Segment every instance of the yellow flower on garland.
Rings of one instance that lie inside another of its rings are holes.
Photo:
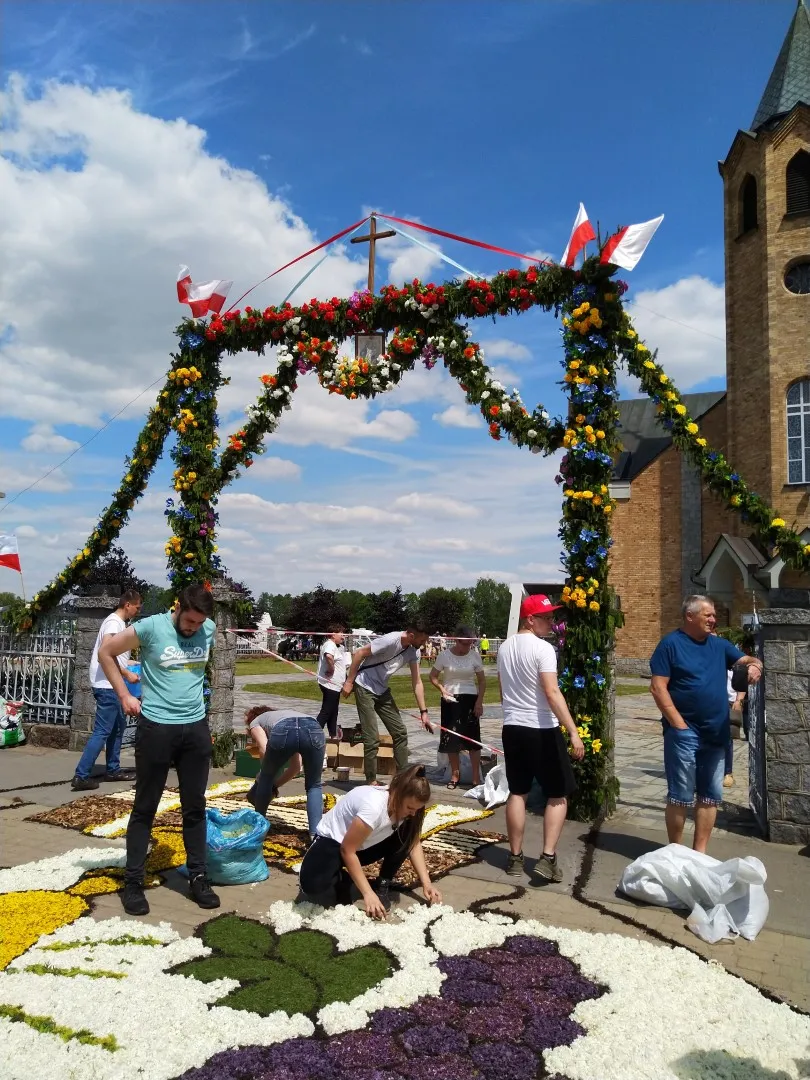
[[[597,754],[601,751],[602,747],[602,743],[600,739],[594,739],[591,744],[592,752]]]
[[[707,445],[707,441],[704,437],[700,437],[695,440],[698,446],[704,449]]]
[[[736,495],[732,495],[729,501],[731,506],[736,507],[741,504],[741,500],[740,496],[735,494]]]
[[[676,413],[681,416],[685,415],[687,412],[687,408],[683,404],[679,404],[674,407]]]
[[[661,384],[665,384],[669,382],[668,376],[664,375],[666,374],[661,374],[659,377],[659,381]]]
[[[589,609],[595,612],[600,611],[600,604],[596,601],[590,601],[589,605]]]
[[[694,422],[690,422],[690,423],[686,425],[686,429],[689,434],[696,435],[699,429],[698,425]]]
[[[654,369],[655,367],[655,363],[651,360],[645,360],[644,363],[644,367],[648,369]]]
[[[781,528],[785,527],[785,520],[781,518],[777,517],[771,521],[771,528]]]

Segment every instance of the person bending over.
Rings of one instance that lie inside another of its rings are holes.
[[[309,833],[313,836],[323,814],[322,767],[325,744],[324,733],[317,719],[298,710],[276,710],[259,706],[249,711],[246,720],[251,736],[258,748],[262,759],[261,770],[252,788],[247,792],[246,797],[260,814],[265,815],[270,801],[278,795],[278,789],[297,775],[303,762]]]
[[[423,765],[414,765],[400,771],[393,777],[389,788],[374,786],[358,786],[341,799],[321,820],[313,843],[306,853],[300,869],[300,888],[306,898],[319,903],[349,903],[351,883],[357,887],[364,902],[366,912],[371,918],[384,919],[390,904],[391,882],[405,859],[410,858],[428,904],[441,903],[441,894],[431,883],[421,843],[421,835],[426,805],[432,796]],[[382,860],[379,877],[373,887],[363,870],[363,866]]]

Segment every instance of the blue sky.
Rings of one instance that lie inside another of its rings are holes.
[[[146,394],[47,480],[11,503],[15,494],[55,465],[164,371],[180,311],[173,293],[177,265],[188,262],[196,279],[234,278],[233,298],[282,263],[374,208],[516,250],[560,256],[580,199],[604,232],[665,212],[665,221],[630,281],[637,325],[684,390],[723,386],[722,187],[715,165],[752,117],[793,13],[793,0],[712,3],[570,0],[505,3],[131,3],[31,4],[5,0],[4,153],[0,164],[0,225],[6,257],[0,306],[0,368],[3,378],[0,485],[9,497],[0,515],[0,532],[17,531],[29,588],[39,586],[75,552],[115,486],[152,394]],[[258,468],[239,481],[221,507],[224,561],[257,590],[293,591],[324,583],[369,588],[472,583],[481,572],[513,580],[548,579],[557,564],[555,464],[492,441],[464,410],[461,392],[439,370],[417,374],[371,406],[327,400],[317,386],[305,385]],[[525,401],[560,410],[557,327],[549,316],[532,314],[474,328],[505,383],[519,385]],[[122,541],[143,575],[160,581],[167,469],[162,465]],[[399,240],[379,245],[378,283],[415,275],[442,281],[454,270]],[[366,276],[362,253],[343,246],[293,299],[351,291]],[[239,356],[221,410],[231,431],[271,362]],[[445,242],[444,251],[477,273],[508,267],[507,259]],[[290,270],[252,296],[260,304],[280,301],[298,277]]]

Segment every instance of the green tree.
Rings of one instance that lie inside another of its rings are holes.
[[[393,591],[386,590],[378,594],[370,594],[369,598],[373,608],[373,619],[369,628],[381,634],[389,633],[398,630],[403,630],[408,619],[408,614],[401,588],[399,584]]]
[[[348,614],[348,624],[350,628],[369,628],[374,617],[374,608],[368,595],[357,590],[344,590],[338,591],[337,596],[339,603],[344,607]]]
[[[337,592],[327,589],[320,582],[314,591],[293,597],[288,616],[288,628],[297,631],[325,632],[330,624],[337,623],[348,625],[349,618],[347,609],[340,603]]]
[[[271,594],[267,592],[262,592],[257,602],[257,608],[260,614],[266,612],[270,615],[274,626],[285,628],[289,625],[289,611],[293,598],[291,594]]]
[[[18,595],[9,591],[2,591],[0,594],[0,608],[4,608],[16,603],[20,598]]]
[[[459,623],[470,620],[471,615],[471,607],[468,589],[448,589],[440,587],[433,587],[422,593],[419,599],[419,618],[434,632],[451,634]]]
[[[511,605],[511,592],[507,585],[490,578],[479,578],[475,586],[469,591],[472,608],[472,619],[479,633],[492,637],[505,637],[507,633],[509,616]]]
[[[150,587],[148,582],[138,576],[128,556],[118,545],[112,545],[106,553],[92,566],[73,591],[75,595],[99,595],[103,593],[117,598],[123,590],[131,588],[137,590],[143,597]]]

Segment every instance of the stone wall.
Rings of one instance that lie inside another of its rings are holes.
[[[71,603],[77,612],[75,636],[75,659],[73,683],[73,700],[70,725],[69,750],[83,751],[92,730],[95,716],[95,702],[89,677],[89,667],[92,654],[101,624],[106,617],[118,608],[119,596],[80,596],[72,599]]]
[[[224,631],[234,627],[233,603],[237,595],[225,585],[216,582],[211,586],[216,606],[215,616],[216,632],[211,670],[211,696],[209,710],[209,724],[212,734],[219,734],[233,729],[235,663],[236,659],[236,645],[235,636]]]
[[[760,616],[763,645],[766,724],[766,765],[769,838],[775,842],[797,844],[810,842],[810,607],[776,607],[762,612]],[[779,590],[771,598],[772,604],[780,604]]]

